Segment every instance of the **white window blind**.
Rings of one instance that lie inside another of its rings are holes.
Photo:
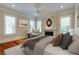
[[[5,34],[15,34],[16,28],[15,24],[16,20],[15,17],[7,16],[5,16]]]
[[[41,20],[38,20],[37,23],[37,28],[39,31],[40,33],[41,31]]]
[[[35,21],[34,20],[30,20],[30,31],[31,33],[34,28],[35,30]]]
[[[70,28],[70,17],[69,16],[67,17],[62,17],[61,20],[61,32],[65,33],[68,32],[69,32]]]
[[[35,20],[30,20],[30,32],[32,32],[32,30],[36,30],[40,32],[41,32],[41,20],[37,20],[35,24]],[[36,27],[35,28],[35,26],[36,26]]]

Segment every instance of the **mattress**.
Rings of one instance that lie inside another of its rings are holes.
[[[48,44],[45,48],[43,54],[44,55],[73,55],[73,53],[71,53],[66,50],[64,50],[59,47],[53,47],[53,45],[52,44]],[[8,55],[24,55],[27,54],[25,55],[30,54],[32,55],[32,51],[27,47],[25,48],[26,50],[25,52],[24,49],[21,48],[21,45],[18,46],[14,47],[13,47],[5,50],[5,54]],[[27,53],[26,54],[26,52],[27,52]]]
[[[45,47],[44,52],[43,54],[46,55],[71,55],[73,54],[67,51],[69,50],[64,50],[61,48],[57,46],[58,47],[54,47],[51,43],[49,44]]]
[[[5,54],[8,55],[25,55],[25,53],[24,53],[22,48],[20,47],[23,45],[19,45],[14,47],[13,47],[5,50]]]

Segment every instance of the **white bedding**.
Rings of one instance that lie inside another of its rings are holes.
[[[69,50],[63,50],[62,48],[58,47],[53,47],[53,45],[51,43],[49,44],[45,47],[44,52],[43,54],[46,55],[70,55],[73,54],[67,51]]]
[[[67,51],[69,50],[64,50],[58,46],[59,47],[53,47],[52,43],[48,43],[54,38],[52,37],[48,37],[44,38],[42,41],[38,41],[40,42],[36,44],[35,47],[34,51],[30,50],[28,47],[22,48],[21,49],[21,45],[11,48],[6,50],[6,54],[13,55],[24,55],[26,53],[23,53],[23,51],[30,55],[43,55],[41,54],[46,55],[71,55],[73,54]]]
[[[31,50],[26,46],[25,45],[23,52],[24,50],[24,53],[31,55],[42,55],[44,51],[44,48],[52,41],[53,37],[52,36],[48,36],[44,38],[43,38],[37,43],[35,45],[33,50]],[[27,42],[24,43],[27,44]]]
[[[20,45],[13,47],[5,50],[5,54],[8,55],[26,55],[23,53],[23,49],[20,47],[23,45]]]
[[[71,53],[66,50],[64,50],[59,47],[53,47],[53,45],[51,43],[47,45],[44,50],[43,55],[72,55],[72,53]],[[22,47],[21,49],[21,45],[15,47],[13,47],[5,50],[5,54],[8,55],[25,55],[23,52]],[[28,50],[28,52],[26,52],[32,54],[32,51]]]

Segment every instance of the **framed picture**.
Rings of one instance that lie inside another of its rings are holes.
[[[52,21],[49,17],[46,22],[46,23],[49,28],[52,24]]]
[[[19,27],[27,27],[28,23],[28,21],[23,19],[19,19]]]

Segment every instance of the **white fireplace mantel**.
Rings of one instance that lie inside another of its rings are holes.
[[[47,31],[54,31],[55,29],[56,28],[51,29],[47,29],[45,28],[42,30]]]

